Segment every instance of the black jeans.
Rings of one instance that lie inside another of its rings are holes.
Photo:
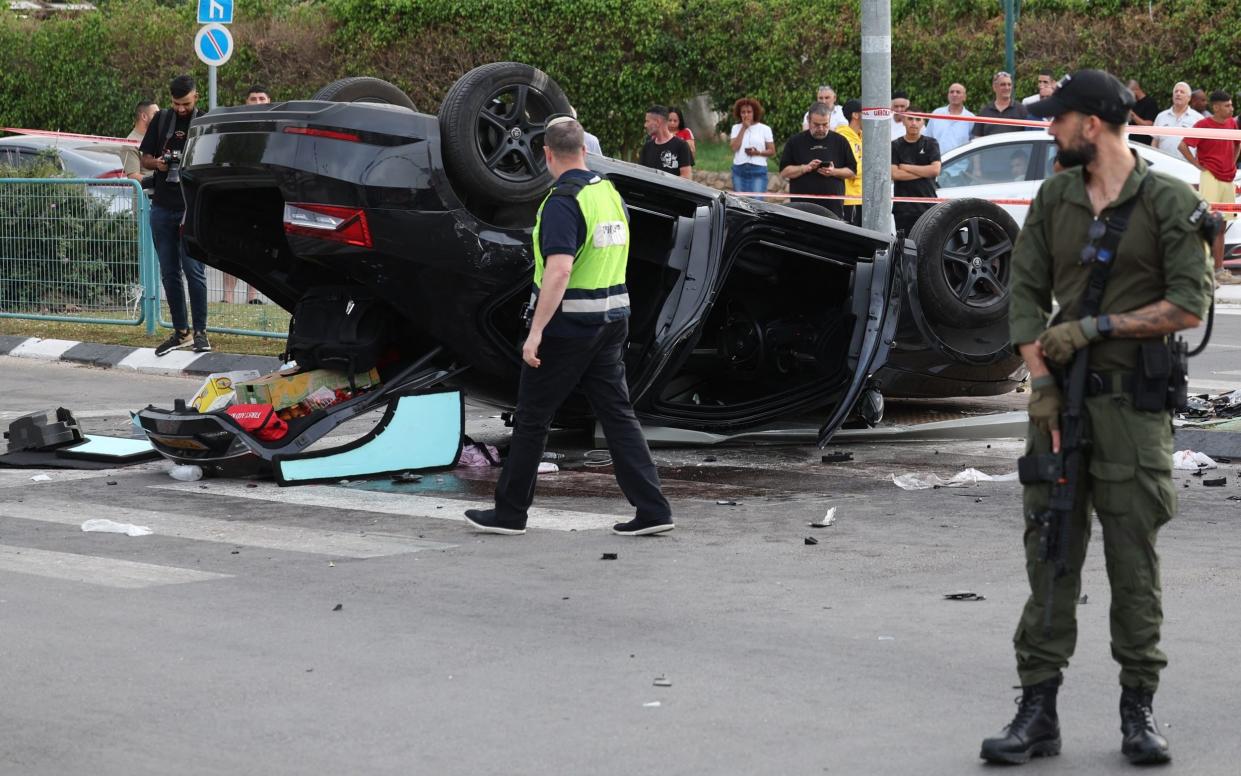
[[[539,348],[540,368],[522,367],[510,450],[496,487],[496,512],[499,519],[524,522],[533,499],[538,469],[552,417],[576,385],[581,385],[605,434],[619,486],[641,521],[660,521],[671,516],[671,508],[661,492],[658,474],[628,395],[623,355],[628,332],[627,319],[602,326],[594,337],[544,337]]]

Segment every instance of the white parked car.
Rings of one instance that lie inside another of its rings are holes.
[[[974,140],[943,154],[940,174],[936,180],[939,196],[950,199],[973,197],[988,199],[1033,199],[1044,179],[1050,176],[1057,149],[1052,137],[1047,132],[1023,131],[992,135]],[[1172,175],[1184,181],[1196,190],[1199,179],[1199,170],[1187,161],[1131,140],[1129,144],[1154,170]],[[1226,254],[1241,248],[1241,218],[1230,222],[1226,238]],[[1028,205],[1000,204],[1021,227],[1028,210]]]

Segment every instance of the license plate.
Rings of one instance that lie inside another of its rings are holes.
[[[188,450],[205,451],[209,449],[206,445],[194,439],[168,437],[152,435],[148,438],[155,442],[170,448]]]

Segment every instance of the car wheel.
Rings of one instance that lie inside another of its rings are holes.
[[[560,87],[545,72],[521,63],[501,62],[478,67],[462,76],[448,91],[439,112],[444,163],[453,182],[469,200],[492,203],[533,201],[544,195],[553,183],[543,155],[543,136],[548,118],[554,114],[570,112],[569,102]]]
[[[402,90],[393,84],[384,80],[372,77],[351,77],[336,81],[320,89],[311,99],[336,102],[354,102],[373,103],[394,105],[416,110],[414,103]]]
[[[843,221],[842,217],[829,209],[823,206],[811,203],[799,203],[787,203],[785,206],[792,209],[838,221]]]
[[[1019,229],[1012,217],[996,204],[981,199],[959,199],[935,205],[918,219],[909,235],[918,247],[918,292],[923,309],[938,322],[950,326],[972,328],[990,325],[1007,315],[1011,275],[1012,253]]]

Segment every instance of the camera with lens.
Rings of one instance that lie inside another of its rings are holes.
[[[166,178],[166,182],[170,184],[179,184],[181,180],[179,168],[181,163],[181,152],[178,150],[170,150],[165,152],[161,159],[167,167]]]

